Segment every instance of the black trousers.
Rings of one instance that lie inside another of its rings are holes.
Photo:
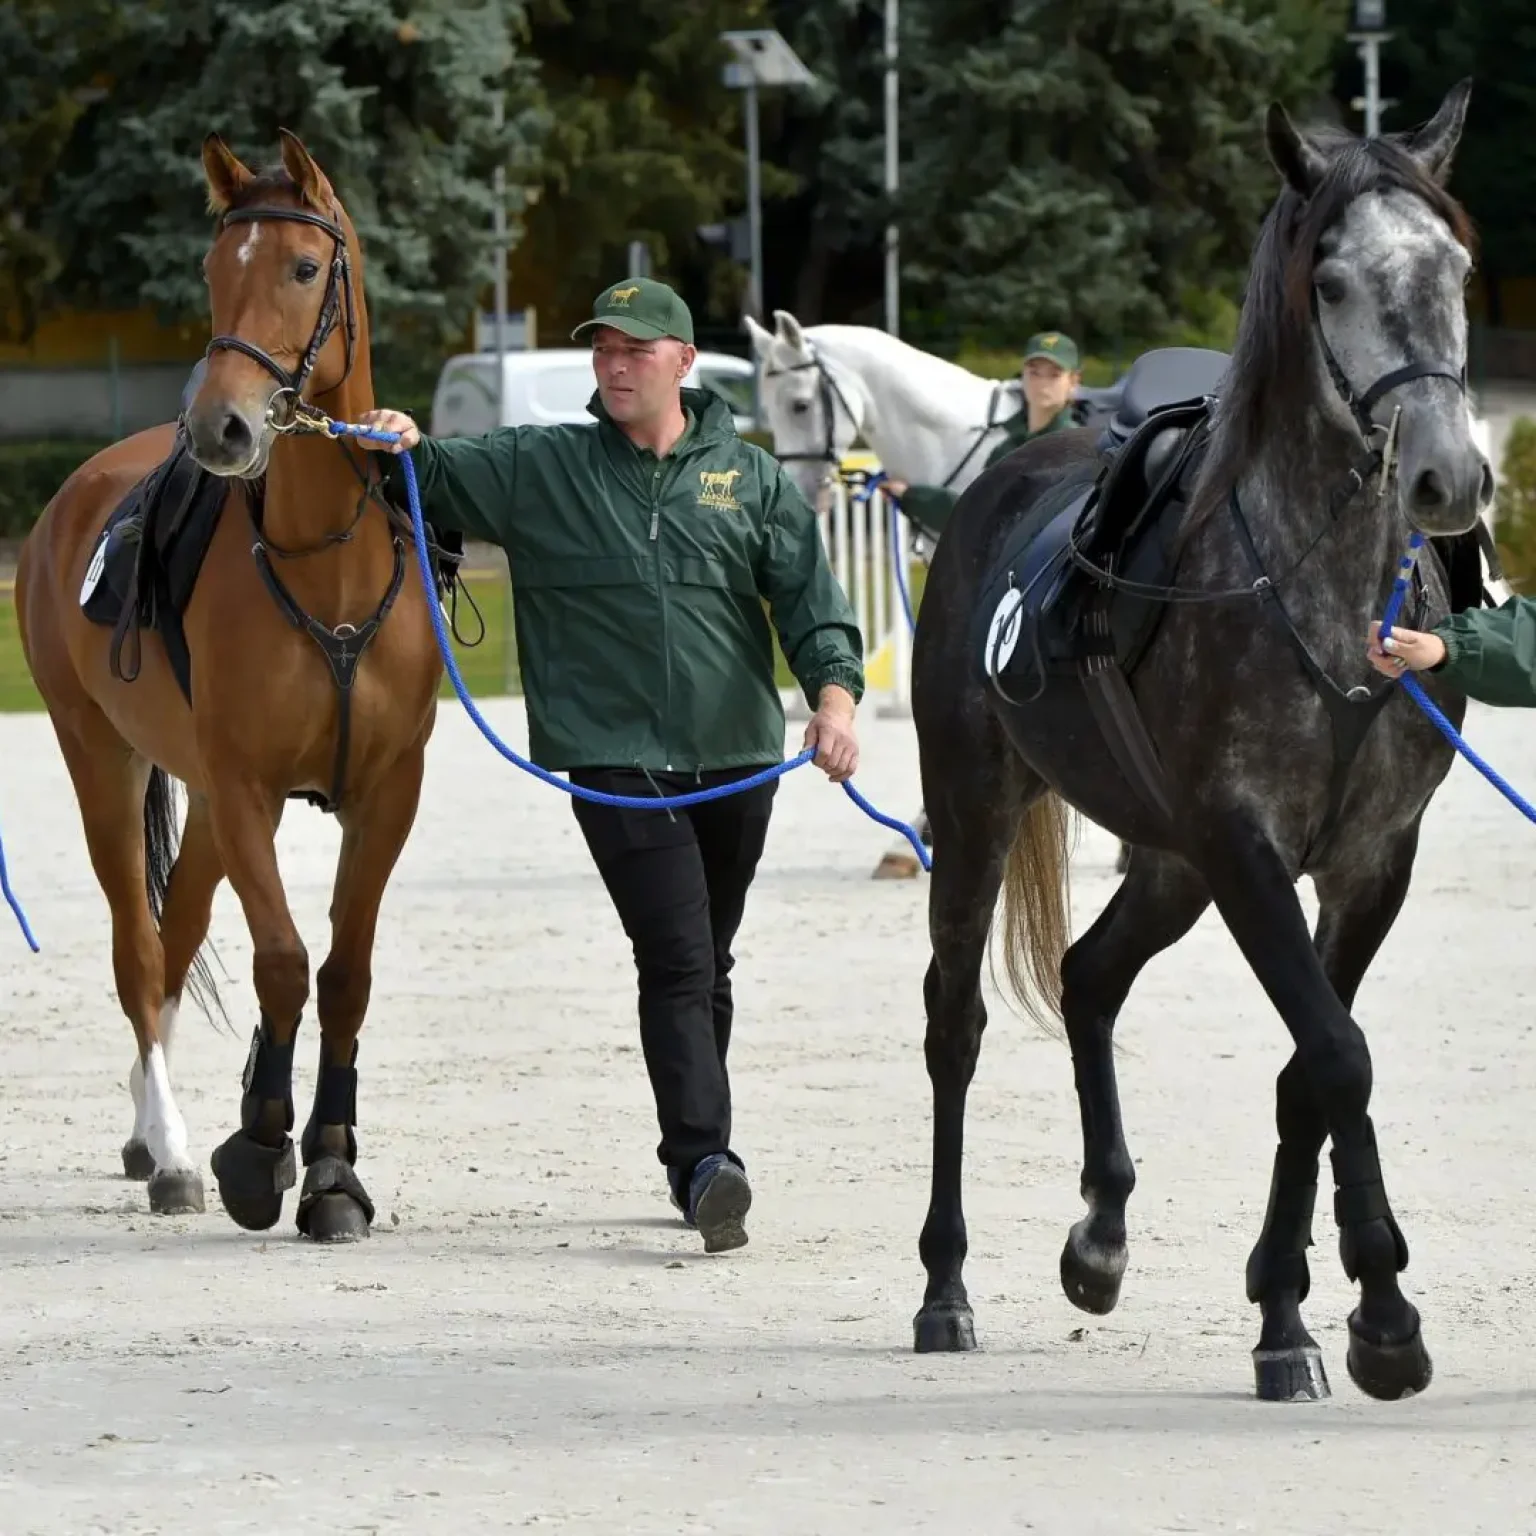
[[[572,797],[573,811],[631,944],[637,970],[640,1035],[660,1124],[659,1160],[683,1180],[703,1157],[730,1150],[731,1104],[726,1059],[732,1028],[731,949],[766,839],[776,780],[756,788],[674,811],[603,806]],[[569,773],[572,784],[613,794],[649,797],[687,793],[739,780],[760,770],[749,768],[705,772],[699,776],[602,768],[577,769]]]

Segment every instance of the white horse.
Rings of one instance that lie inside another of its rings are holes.
[[[862,438],[890,478],[916,485],[943,485],[959,493],[978,476],[1003,433],[1003,423],[1025,406],[1020,379],[989,380],[872,327],[836,324],[802,327],[792,314],[776,309],[774,332],[745,319],[759,371],[759,403],[773,438],[774,452],[813,504],[853,443]],[[914,878],[921,868],[905,839],[897,839],[874,870],[874,878]],[[914,822],[925,843],[929,839],[926,811],[920,808]],[[1107,405],[1116,391],[1084,391],[1081,395]],[[930,543],[919,528],[920,554]]]
[[[748,317],[746,321],[759,368],[759,400],[774,440],[774,451],[809,499],[813,499],[856,439],[863,438],[891,479],[962,490],[977,477],[1002,433],[1002,424],[1024,406],[1018,378],[1000,381],[982,377],[872,327],[830,324],[802,328],[793,315],[778,309],[772,333]]]

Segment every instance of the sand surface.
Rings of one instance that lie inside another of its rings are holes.
[[[1131,1265],[1117,1313],[1090,1319],[1061,1296],[1056,1261],[1078,1202],[1079,1132],[1068,1053],[996,1004],[971,1099],[966,1181],[978,1353],[914,1357],[910,1323],[924,1284],[915,1244],[928,1197],[929,1095],[921,1048],[926,886],[867,879],[890,839],[808,769],[789,775],[739,946],[735,1137],[755,1180],[748,1249],[707,1259],[667,1205],[634,1017],[630,955],[562,797],[502,764],[449,705],[433,741],[421,814],[383,909],[374,993],[360,1058],[361,1173],[380,1212],[371,1242],[319,1251],[296,1238],[291,1212],[265,1237],[238,1231],[221,1210],[206,1155],[237,1124],[240,1074],[255,1009],[239,905],[222,890],[214,925],[237,1039],[185,1013],[171,1071],[209,1191],[206,1215],[165,1220],[118,1173],[133,1044],[112,992],[108,928],[63,767],[44,718],[0,717],[0,821],[14,879],[45,949],[33,958],[0,908],[0,1019],[7,1027],[0,1118],[0,1533],[581,1531],[646,1533],[1131,1532],[1505,1533],[1536,1530],[1536,1238],[1532,1234],[1536,1124],[1536,832],[1461,764],[1429,812],[1414,891],[1358,1002],[1376,1060],[1375,1122],[1437,1376],[1422,1398],[1388,1406],[1363,1399],[1343,1371],[1347,1286],[1326,1196],[1319,1200],[1309,1316],[1337,1394],[1323,1405],[1262,1406],[1249,1397],[1257,1314],[1243,1296],[1243,1265],[1262,1218],[1272,1150],[1272,1086],[1289,1038],[1214,916],[1147,970],[1123,1015],[1121,1091],[1139,1182],[1131,1208]],[[280,833],[283,871],[315,965],[323,957],[336,828],[297,806]],[[909,815],[919,803],[911,726],[869,720],[859,785],[881,807]],[[1468,734],[1514,780],[1536,791],[1536,718],[1473,708]],[[1076,856],[1076,922],[1090,922],[1113,888],[1112,841],[1088,828]],[[312,1090],[317,1030],[308,1017],[298,1052],[300,1121]],[[514,744],[523,740],[516,703],[486,705]]]

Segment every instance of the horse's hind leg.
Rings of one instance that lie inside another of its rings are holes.
[[[933,811],[935,853],[929,899],[929,923],[933,955],[923,983],[927,1018],[925,1052],[934,1105],[931,1201],[918,1246],[928,1278],[924,1302],[913,1322],[917,1352],[958,1351],[975,1348],[973,1315],[961,1274],[968,1247],[962,1200],[962,1163],[966,1096],[977,1062],[987,1015],[979,980],[1008,848],[1029,800],[1040,797],[1044,785],[1027,779],[1021,763],[1017,775],[1030,786],[1021,792],[1012,785],[1006,797],[988,793],[982,783],[950,787]],[[982,762],[980,747],[974,757],[956,742],[954,762],[964,771]]]
[[[192,794],[180,847],[169,880],[160,922],[160,934],[164,957],[163,999],[157,1026],[167,1071],[184,987],[209,929],[214,894],[223,872],[213,837],[204,796]],[[125,1176],[143,1181],[152,1175],[154,1164],[145,1139],[146,1106],[143,1063],[136,1057],[130,1073],[129,1084],[135,1110],[134,1131],[122,1150]],[[217,994],[208,975],[193,974],[193,990],[206,1005],[217,1005]]]
[[[1269,1202],[1263,1228],[1247,1265],[1247,1293],[1261,1308],[1261,1336],[1254,1354],[1257,1397],[1268,1401],[1327,1398],[1329,1389],[1320,1351],[1301,1318],[1300,1308],[1311,1288],[1308,1260],[1319,1156],[1329,1130],[1298,1053],[1292,1054],[1276,1083],[1276,1121],[1278,1136]],[[1416,829],[1395,848],[1383,868],[1366,881],[1324,876],[1317,881],[1321,909],[1313,943],[1342,1006],[1350,1009],[1361,981],[1397,916],[1407,893],[1417,841]],[[1351,1362],[1358,1357],[1352,1341]]]
[[[57,731],[63,755],[74,782],[91,860],[112,915],[114,976],[120,1004],[134,1029],[139,1053],[136,1135],[142,1138],[150,1166],[147,1171],[149,1207],[158,1214],[182,1214],[204,1210],[203,1183],[188,1153],[186,1128],[172,1093],[160,1030],[163,1000],[163,951],[146,884],[145,797],[150,783],[151,766],[132,752],[97,706],[82,698],[68,713],[68,726]]]
[[[296,1217],[300,1233],[316,1241],[347,1241],[368,1237],[375,1208],[355,1171],[356,1141],[357,1043],[371,993],[371,964],[379,908],[388,882],[413,823],[419,801],[424,759],[424,739],[405,754],[364,802],[342,810],[343,838],[331,908],[332,938],[330,952],[317,973],[317,1008],[321,1030],[320,1060],[313,1108],[300,1143],[306,1170]]]
[[[1062,1011],[1072,1057],[1085,1148],[1080,1190],[1089,1213],[1072,1227],[1059,1263],[1063,1290],[1075,1306],[1095,1314],[1109,1313],[1116,1304],[1127,1259],[1125,1209],[1135,1183],[1134,1167],[1124,1139],[1112,1049],[1113,1026],[1136,978],[1150,960],[1185,936],[1209,904],[1211,897],[1203,879],[1181,859],[1142,848],[1108,906],[1087,932],[1068,950],[1062,961]]]
[[[1309,936],[1291,875],[1262,831],[1240,816],[1207,819],[1200,862],[1226,924],[1291,1032],[1311,1098],[1330,1133],[1341,1257],[1346,1274],[1360,1285],[1360,1305],[1350,1317],[1348,1364],[1352,1379],[1371,1396],[1391,1400],[1423,1390],[1433,1374],[1416,1310],[1402,1295],[1397,1276],[1408,1264],[1407,1245],[1387,1199],[1369,1107],[1373,1071],[1366,1039],[1331,983],[1328,962]],[[1385,933],[1406,890],[1412,840],[1396,851],[1391,875],[1331,893],[1339,908],[1321,935],[1321,949],[1334,956],[1331,967],[1347,980]],[[1306,1169],[1288,1170],[1298,1188]]]

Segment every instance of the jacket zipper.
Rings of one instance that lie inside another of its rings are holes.
[[[668,608],[659,539],[660,512],[663,466],[659,462],[653,473],[651,486],[652,506],[649,536],[655,552],[654,566],[662,622],[661,626],[662,654],[664,679],[662,721],[662,754],[667,770],[671,769],[668,741],[671,721],[672,671],[671,665]]]

